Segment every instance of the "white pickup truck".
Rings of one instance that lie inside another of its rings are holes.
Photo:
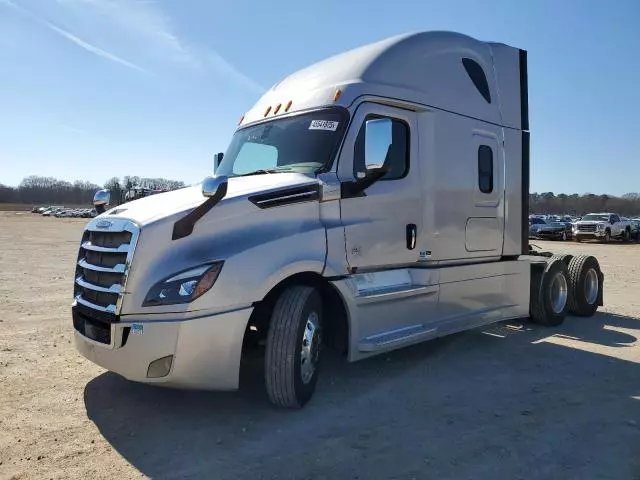
[[[631,238],[632,227],[631,222],[614,213],[591,213],[582,217],[582,219],[574,224],[573,229],[573,237],[577,243],[586,239],[597,239],[605,243],[609,242],[613,237],[628,242]]]

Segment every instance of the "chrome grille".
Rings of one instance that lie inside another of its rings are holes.
[[[582,225],[578,225],[578,231],[583,232],[595,232],[596,230],[596,225],[594,224],[580,224]]]
[[[132,221],[117,219],[96,219],[88,224],[81,241],[76,269],[74,287],[74,308],[81,308],[83,314],[94,320],[111,323],[117,321],[129,266],[131,262],[139,233],[139,229]],[[77,325],[75,329],[83,333],[84,329],[80,329]]]

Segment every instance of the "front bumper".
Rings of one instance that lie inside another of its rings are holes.
[[[123,317],[122,321],[110,324],[111,332],[109,344],[96,342],[75,330],[75,346],[82,355],[91,361],[130,380],[172,387],[212,390],[234,390],[238,388],[241,353],[245,330],[253,307],[229,312],[213,314],[180,320],[158,320],[150,321],[144,317],[136,316],[135,321],[126,321],[127,317]],[[151,362],[172,355],[173,359],[168,374],[159,378],[148,378],[147,373]]]
[[[544,232],[537,232],[536,237],[542,239],[561,239],[563,235],[563,232],[564,231],[548,231]],[[568,232],[565,232],[568,238],[572,234]]]
[[[572,236],[577,237],[583,239],[600,239],[605,237],[605,231],[583,232],[585,231],[574,231]]]

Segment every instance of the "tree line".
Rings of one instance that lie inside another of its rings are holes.
[[[640,217],[640,193],[629,193],[621,196],[599,195],[588,193],[583,195],[573,194],[555,194],[552,192],[546,192],[542,193],[531,193],[529,205],[530,213],[541,214],[558,214],[583,215],[591,212],[595,213],[600,212],[612,212],[623,216],[636,217]]]
[[[96,191],[102,188],[108,188],[117,198],[134,187],[165,190],[174,190],[185,186],[184,182],[159,178],[152,178],[133,176],[115,177],[111,178],[101,186],[90,182],[78,180],[70,182],[53,178],[54,177],[27,176],[16,188],[0,184],[0,203],[18,203],[40,205],[52,204],[67,205],[90,205]],[[597,195],[588,193],[583,195],[545,192],[543,193],[530,193],[530,212],[538,214],[560,214],[581,215],[591,212],[614,212],[624,216],[640,216],[640,193],[629,193],[621,196]]]
[[[57,179],[53,177],[46,177],[33,175],[23,179],[17,187],[6,186],[0,183],[0,203],[15,203],[39,205],[91,205],[95,192],[102,188],[107,188],[113,191],[116,195],[134,187],[169,190],[185,187],[184,182],[159,178],[149,178],[133,176],[126,176],[121,180],[117,177],[111,178],[102,186],[86,181],[77,180],[73,182]]]

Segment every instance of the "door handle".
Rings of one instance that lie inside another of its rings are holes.
[[[417,239],[417,228],[415,224],[408,224],[406,227],[406,241],[407,249],[412,250],[415,248]]]

